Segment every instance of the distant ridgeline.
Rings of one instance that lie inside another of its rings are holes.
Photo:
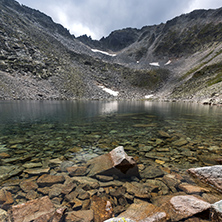
[[[13,0],[0,0],[0,76],[0,99],[77,99],[81,98],[94,99],[149,99],[207,101],[218,104],[221,102],[222,62],[222,8],[214,10],[198,10],[177,17],[161,25],[146,26],[141,29],[130,28],[114,31],[107,37],[97,40],[93,40],[85,35],[77,38],[61,25],[54,23],[50,17],[37,10],[24,6]]]

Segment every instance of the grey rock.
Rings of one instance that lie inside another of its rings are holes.
[[[203,182],[208,184],[221,191],[222,191],[222,165],[216,165],[214,166],[204,167],[196,168],[192,168],[188,170],[189,173]]]
[[[176,218],[176,221],[184,219],[192,216],[198,213],[200,213],[206,210],[210,209],[211,205],[208,203],[191,195],[184,195],[186,196],[180,195],[182,196],[176,196],[172,198],[171,197],[170,203],[172,206],[175,212],[175,214],[173,217],[174,221]]]

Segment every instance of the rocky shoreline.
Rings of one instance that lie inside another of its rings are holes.
[[[147,165],[139,164],[131,157],[127,155],[122,147],[118,147],[110,152],[93,158],[89,160],[84,164],[78,165],[70,161],[63,161],[59,158],[50,160],[50,165],[39,167],[36,163],[31,163],[23,171],[23,178],[13,178],[4,183],[0,191],[0,221],[11,222],[20,222],[31,221],[40,222],[51,221],[55,222],[92,221],[98,222],[107,221],[161,221],[197,221],[201,222],[208,221],[221,221],[220,199],[222,199],[221,172],[222,167],[220,165],[214,166],[195,168],[190,169],[184,172],[178,172],[151,161]],[[201,180],[202,182],[194,181],[189,174]]]

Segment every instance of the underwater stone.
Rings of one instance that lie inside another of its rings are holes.
[[[98,175],[98,174],[112,176],[112,175],[116,175],[122,177],[130,177],[134,176],[139,177],[139,174],[137,165],[134,159],[126,154],[123,147],[119,146],[110,152],[106,154],[97,157],[89,161],[88,161],[87,165],[89,166],[89,172],[88,176],[92,177]]]

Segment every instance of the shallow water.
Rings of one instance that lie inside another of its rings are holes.
[[[3,159],[1,165],[14,164],[23,164],[30,161],[35,161],[36,158],[41,161],[47,158],[53,159],[64,155],[67,159],[76,157],[80,163],[85,155],[102,154],[120,145],[124,146],[126,152],[141,159],[146,155],[146,158],[164,161],[161,163],[171,167],[188,168],[194,166],[201,166],[210,164],[220,158],[222,153],[222,111],[221,107],[215,107],[184,103],[173,103],[138,101],[114,101],[110,102],[96,101],[0,101],[0,153],[8,153],[10,157]],[[160,131],[163,131],[170,136],[162,136]]]

